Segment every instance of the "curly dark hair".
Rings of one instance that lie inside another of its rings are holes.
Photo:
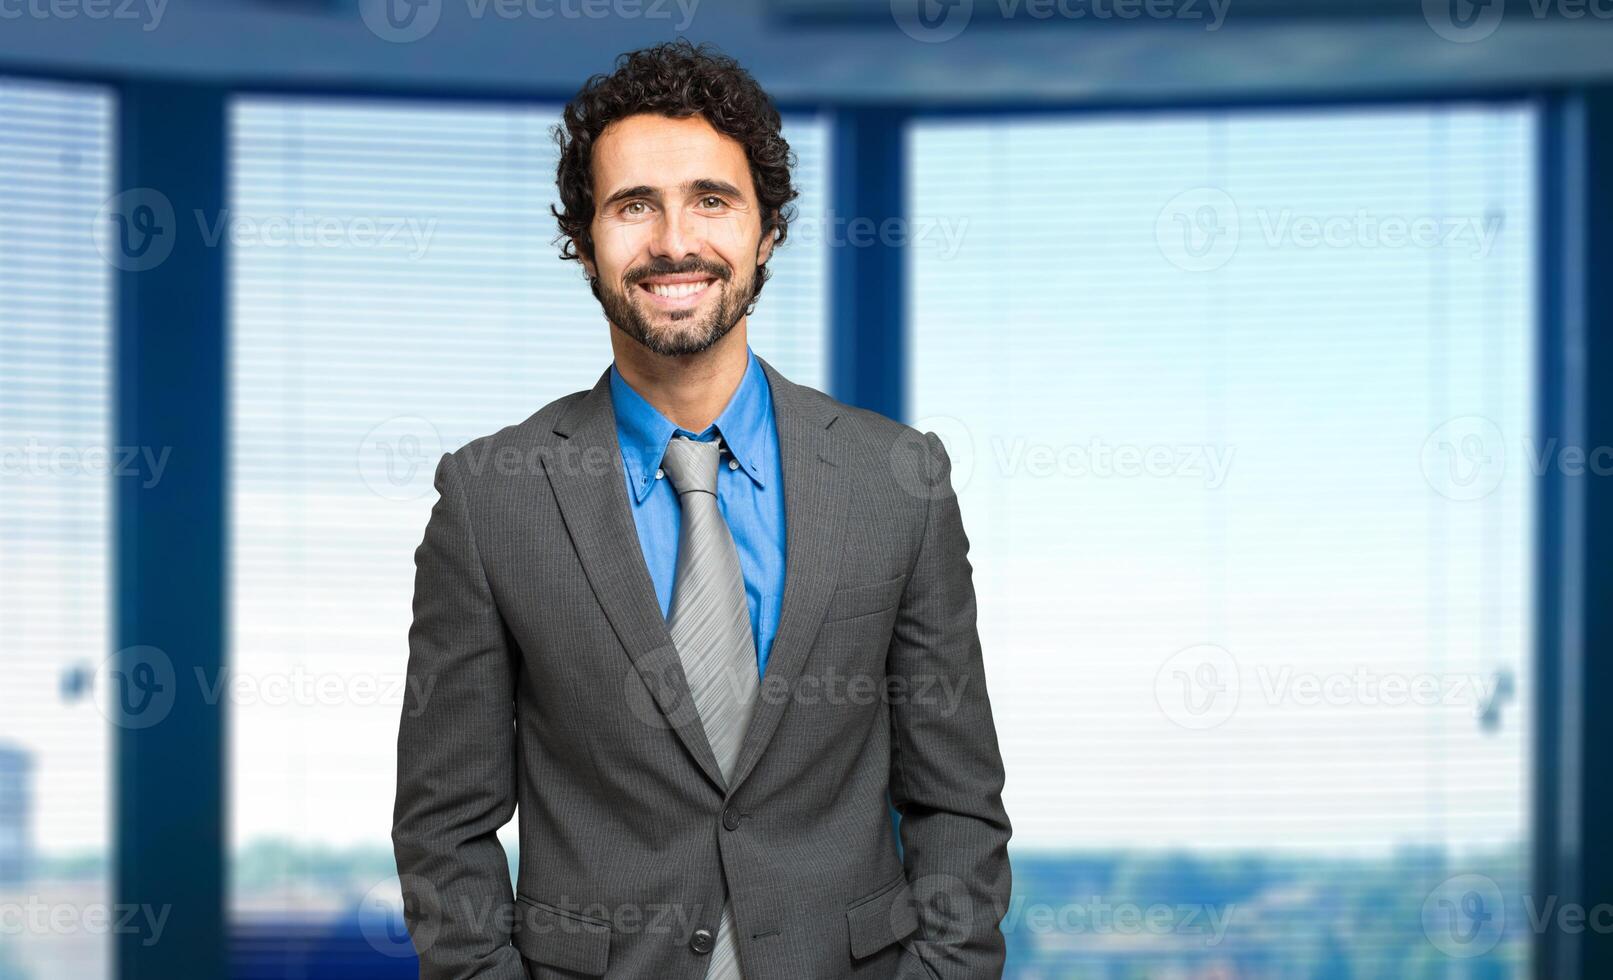
[[[562,260],[594,259],[594,243],[589,229],[595,213],[591,167],[594,143],[614,120],[646,113],[682,118],[699,114],[716,130],[743,145],[760,207],[763,237],[773,235],[775,248],[783,244],[796,211],[789,203],[799,195],[790,178],[796,160],[781,132],[781,117],[774,104],[751,75],[734,60],[704,43],[696,46],[682,38],[618,56],[614,73],[592,75],[564,109],[561,123],[550,128],[559,152],[556,180],[562,209],[551,207],[561,232],[556,238]],[[769,274],[764,263],[758,266],[750,303],[753,307]]]

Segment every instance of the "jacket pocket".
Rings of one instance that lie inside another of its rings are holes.
[[[903,574],[881,582],[841,588],[832,593],[823,620],[827,622],[854,618],[886,610],[897,604],[905,587],[906,578]]]
[[[607,967],[612,925],[606,920],[567,910],[517,895],[518,918],[512,933],[512,943],[523,957],[538,963],[591,976],[603,975]]]
[[[910,886],[903,871],[894,879],[874,892],[854,902],[846,911],[850,953],[853,958],[865,957],[913,933],[919,925]]]

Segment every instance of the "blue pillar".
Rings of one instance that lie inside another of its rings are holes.
[[[223,980],[227,972],[224,797],[225,697],[209,704],[196,670],[215,681],[224,662],[225,293],[223,245],[205,236],[225,212],[225,94],[217,88],[162,82],[126,84],[119,91],[119,172],[108,230],[118,272],[118,316],[114,379],[117,443],[169,454],[160,479],[115,481],[115,667],[107,675],[122,704],[115,754],[117,812],[113,861],[115,901],[124,906],[147,906],[169,914],[160,941],[135,932],[116,935],[114,958],[118,980]]]
[[[910,233],[905,212],[905,129],[909,114],[897,108],[867,107],[836,110],[832,127],[828,229],[830,280],[830,393],[840,400],[902,420],[905,415],[904,355],[906,288],[905,245]]]
[[[1605,556],[1613,552],[1613,477],[1546,466],[1539,482],[1537,596],[1536,790],[1534,812],[1536,854],[1533,896],[1537,910],[1577,907],[1588,912],[1613,899],[1613,787],[1607,780],[1603,749],[1613,742],[1613,712],[1606,708],[1613,693],[1613,571]],[[1541,336],[1538,376],[1539,444],[1584,449],[1613,446],[1613,284],[1613,184],[1613,88],[1591,88],[1548,100],[1542,139],[1541,200],[1545,231],[1540,254]],[[1536,940],[1535,977],[1544,980],[1613,976],[1613,935],[1582,920],[1579,928],[1563,929],[1554,917]]]

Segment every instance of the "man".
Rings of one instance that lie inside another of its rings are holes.
[[[417,574],[393,838],[423,979],[548,980],[589,977],[653,980],[983,980],[1001,977],[1010,874],[1003,770],[986,690],[967,547],[946,453],[938,439],[790,382],[748,348],[746,324],[791,217],[790,156],[773,103],[734,61],[682,41],[622,57],[613,75],[591,78],[557,126],[563,257],[580,261],[609,321],[614,360],[595,385],[440,460],[437,501],[416,556]],[[520,871],[514,891],[497,833],[520,804]]]

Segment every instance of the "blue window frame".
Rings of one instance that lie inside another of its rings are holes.
[[[174,445],[176,458],[157,493],[133,494],[114,485],[115,578],[142,586],[115,594],[116,642],[170,640],[176,668],[209,664],[210,636],[224,612],[225,551],[206,546],[216,522],[221,529],[227,457],[209,424],[226,410],[222,377],[224,247],[200,252],[183,241],[158,273],[120,273],[111,426],[119,443]],[[1613,805],[1584,746],[1603,742],[1609,716],[1596,708],[1613,683],[1612,669],[1580,657],[1607,635],[1611,624],[1590,599],[1606,590],[1594,558],[1609,541],[1605,484],[1548,468],[1539,481],[1536,564],[1538,684],[1525,696],[1539,721],[1532,829],[1539,844],[1532,870],[1537,900],[1590,901],[1606,890],[1608,846],[1583,829],[1604,824]],[[1595,327],[1613,308],[1604,277],[1594,276],[1613,248],[1613,195],[1594,178],[1613,166],[1613,101],[1603,91],[1583,90],[1542,97],[1538,147],[1540,332],[1536,393],[1541,441],[1556,435],[1584,447],[1613,443],[1613,414],[1593,381],[1613,362],[1612,351]],[[223,830],[224,784],[208,763],[224,741],[225,703],[177,709],[166,733],[117,731],[118,786],[114,896],[127,901],[223,894],[209,826]],[[108,80],[116,95],[118,164],[112,190],[164,187],[182,218],[196,205],[215,217],[225,206],[226,91],[214,86]],[[880,295],[872,278],[848,294],[848,250],[836,247],[828,255],[828,300],[832,305],[829,385],[844,398],[892,411],[907,403],[901,333],[910,296]],[[879,137],[891,125],[974,113],[890,108],[834,110],[837,164],[825,174],[825,197],[835,209],[857,202],[848,215],[907,217],[905,146]],[[173,924],[160,945],[119,942],[118,968],[122,977],[223,976],[222,933],[199,915]],[[1534,976],[1594,976],[1613,962],[1609,940],[1589,931],[1543,935],[1536,945]],[[331,938],[292,948],[273,929],[266,937],[307,976],[384,975],[370,941],[354,947]],[[166,800],[182,794],[197,805],[182,827],[154,834]],[[881,347],[864,370],[847,372],[843,352],[870,343],[870,330]],[[863,256],[899,284],[906,271],[875,244]],[[841,155],[841,134],[863,136],[867,157]],[[184,531],[195,532],[198,548],[172,548]],[[169,350],[166,360],[141,359],[140,350]],[[1048,106],[1027,107],[1023,114],[1047,116]],[[409,976],[407,961],[391,961]]]

